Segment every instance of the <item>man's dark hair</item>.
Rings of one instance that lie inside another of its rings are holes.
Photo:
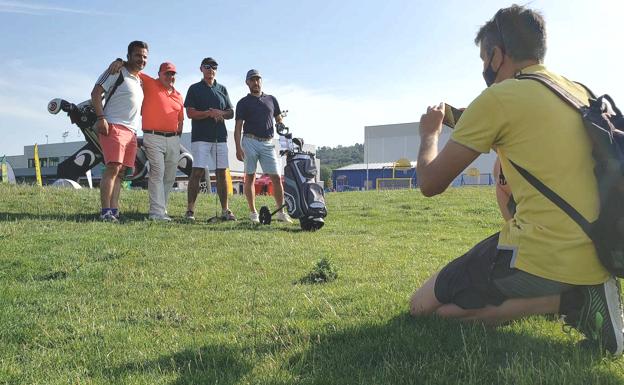
[[[134,50],[136,48],[141,49],[145,49],[149,51],[147,43],[142,41],[132,41],[128,46],[128,53],[127,51],[128,56],[130,56]]]
[[[485,23],[479,30],[475,39],[476,46],[482,45],[489,56],[495,46],[500,47],[513,61],[535,60],[542,63],[546,52],[546,37],[545,22],[542,15],[538,11],[532,10],[515,4],[507,8],[503,8],[498,11],[492,19]]]

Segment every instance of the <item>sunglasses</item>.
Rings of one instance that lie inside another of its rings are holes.
[[[217,70],[217,65],[204,64],[202,67],[207,70],[211,69],[213,70]]]
[[[165,72],[165,75],[168,76],[175,76],[176,74],[177,73],[172,71],[169,71]]]

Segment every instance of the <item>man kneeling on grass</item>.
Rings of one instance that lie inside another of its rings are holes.
[[[511,161],[527,170],[544,184],[561,196],[590,221],[595,220],[600,207],[590,143],[578,112],[567,105],[548,89],[535,81],[514,79],[517,73],[542,73],[581,100],[588,101],[588,94],[584,88],[547,69],[543,64],[546,48],[544,20],[540,14],[524,7],[514,5],[500,10],[479,31],[475,40],[480,49],[484,78],[488,87],[465,110],[449,141],[438,155],[437,147],[444,114],[443,105],[429,107],[420,122],[421,141],[417,170],[422,193],[428,197],[442,193],[459,174],[482,153],[496,149],[505,176],[516,203],[516,211],[499,232],[484,240],[432,276],[411,298],[411,313],[415,316],[434,314],[444,317],[495,324],[537,314],[562,314],[565,322],[585,335],[591,344],[618,356],[624,349],[624,323],[618,283],[599,262],[592,242],[571,218],[537,190],[511,165]]]

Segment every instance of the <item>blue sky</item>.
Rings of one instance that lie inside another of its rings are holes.
[[[363,142],[364,126],[418,121],[426,106],[444,101],[457,106],[466,106],[484,87],[478,50],[473,41],[477,29],[499,9],[512,3],[490,0],[474,2],[449,0],[429,1],[384,0],[372,2],[349,0],[331,2],[309,1],[239,1],[235,0],[162,2],[158,1],[86,1],[0,0],[0,151],[0,155],[20,155],[24,145],[49,142],[61,142],[63,131],[69,131],[68,140],[81,140],[78,128],[71,125],[65,116],[53,116],[46,112],[47,102],[58,96],[77,103],[86,100],[96,79],[115,57],[124,57],[127,45],[131,40],[144,40],[151,46],[146,73],[155,75],[161,61],[173,61],[178,69],[177,87],[184,96],[189,85],[200,80],[199,65],[203,57],[213,56],[220,64],[217,80],[227,87],[234,104],[248,92],[243,76],[249,68],[258,68],[263,74],[265,92],[275,95],[289,114],[286,123],[295,134],[316,145],[349,145]],[[596,93],[609,93],[624,106],[623,54],[620,49],[622,36],[620,16],[624,7],[621,1],[535,0],[528,5],[543,12],[547,23],[549,47],[545,62],[550,68],[592,87]],[[228,121],[228,129],[233,130],[233,121]],[[187,120],[184,131],[191,131]]]

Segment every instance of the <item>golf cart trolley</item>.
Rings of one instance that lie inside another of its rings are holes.
[[[282,123],[278,123],[275,128],[280,138],[280,156],[286,155],[286,165],[284,169],[284,204],[272,213],[266,205],[260,208],[259,219],[262,224],[270,224],[273,215],[277,213],[285,206],[291,218],[299,219],[302,230],[307,231],[319,230],[324,224],[324,218],[327,214],[323,190],[321,186],[315,182],[315,178],[318,172],[315,163],[315,153],[303,151],[303,138],[293,138],[288,128]]]

